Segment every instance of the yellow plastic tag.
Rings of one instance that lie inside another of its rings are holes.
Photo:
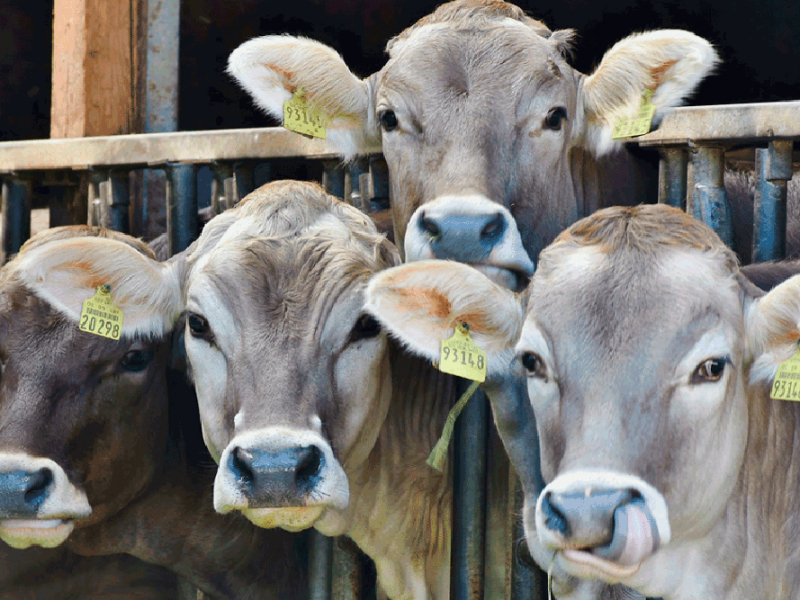
[[[284,104],[284,120],[283,125],[286,129],[303,135],[325,139],[328,136],[326,130],[331,120],[328,116],[315,108],[307,99],[303,90],[298,88],[291,99],[287,100]]]
[[[785,400],[800,401],[800,348],[793,356],[779,366],[771,391],[770,398],[778,400]]]
[[[484,382],[486,378],[486,354],[474,344],[466,326],[458,324],[452,337],[441,342],[441,348],[440,359],[438,367],[440,371],[475,381]]]
[[[84,301],[81,314],[79,326],[80,330],[115,340],[120,340],[123,321],[123,311],[114,305],[110,296],[110,285],[99,285],[94,296]]]
[[[652,121],[656,108],[651,102],[654,90],[647,88],[644,91],[638,113],[634,118],[621,118],[616,124],[612,132],[612,139],[617,139],[633,137],[644,135],[650,132]]]

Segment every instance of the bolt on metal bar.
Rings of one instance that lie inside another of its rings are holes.
[[[324,161],[323,165],[322,186],[328,193],[342,199],[344,199],[345,183],[344,169],[340,161]]]
[[[2,263],[6,262],[12,255],[17,253],[24,243],[30,236],[31,182],[12,176],[5,176],[2,182],[2,255]]]
[[[487,397],[479,390],[467,404],[456,423],[453,442],[453,517],[450,586],[450,596],[452,600],[479,600],[483,598],[484,584],[484,566],[485,560],[484,547],[486,516],[486,455],[489,415]],[[462,394],[466,387],[460,384],[457,391]]]
[[[771,141],[767,148],[757,148],[755,167],[757,179],[754,202],[753,262],[759,262],[782,259],[786,256],[787,194],[787,181],[792,178],[792,154],[793,144],[791,140]]]
[[[334,539],[324,535],[312,529],[309,541],[309,568],[308,579],[309,591],[308,596],[309,600],[330,600],[332,587],[332,560]]]
[[[695,216],[699,213],[700,219],[717,233],[725,244],[729,246],[732,244],[732,234],[731,213],[723,182],[724,168],[724,149],[719,147],[703,146],[691,148],[691,154],[693,173],[693,188],[692,192]]]
[[[167,191],[166,198],[167,220],[167,232],[170,256],[186,249],[194,240],[197,236],[198,228],[198,210],[196,177],[197,169],[196,165],[168,165],[166,169]]]
[[[685,148],[674,148],[661,148],[661,158],[659,164],[659,174],[658,203],[665,204],[684,209],[686,205],[688,155]]]
[[[106,186],[108,196],[108,207],[106,227],[120,232],[129,233],[130,229],[129,209],[130,205],[129,171],[121,169],[109,171]]]

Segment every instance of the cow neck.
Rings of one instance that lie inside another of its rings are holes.
[[[446,584],[450,553],[451,509],[452,494],[447,466],[442,474],[426,465],[426,459],[440,436],[449,410],[454,401],[454,379],[433,368],[429,361],[413,357],[392,345],[392,399],[376,443],[366,461],[348,473],[351,497],[347,515],[348,526],[345,532],[375,561],[381,583],[387,592],[396,597],[412,597],[408,575],[411,570],[416,578],[422,577],[429,590],[437,590],[437,598]]]

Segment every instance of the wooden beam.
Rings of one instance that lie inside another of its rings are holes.
[[[142,130],[143,122],[140,106],[141,93],[137,95],[137,81],[141,60],[141,9],[146,0],[54,0],[54,39],[52,104],[51,115],[51,138],[96,136],[138,132]]]

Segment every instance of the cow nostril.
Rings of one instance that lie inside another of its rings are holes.
[[[564,513],[551,503],[551,494],[549,491],[543,499],[541,508],[544,516],[544,524],[549,529],[557,532],[566,538],[569,534],[569,523]]]
[[[298,487],[304,487],[311,483],[313,478],[318,475],[321,466],[322,458],[322,454],[320,450],[317,446],[310,446],[302,456],[299,461],[295,473],[295,481]]]
[[[438,225],[431,219],[426,216],[423,211],[420,216],[419,223],[420,228],[427,232],[430,235],[435,238],[439,237],[441,235],[441,231]]]
[[[505,220],[502,214],[497,212],[481,230],[481,240],[490,241],[499,237],[505,231]]]
[[[26,504],[34,504],[39,500],[47,496],[49,487],[53,481],[53,474],[51,470],[47,468],[43,468],[35,473],[31,474],[31,480],[30,484],[24,493],[24,500]]]
[[[255,478],[252,468],[252,465],[254,457],[251,453],[236,446],[231,453],[231,469],[238,479],[239,479],[246,483],[250,483],[254,482]]]

